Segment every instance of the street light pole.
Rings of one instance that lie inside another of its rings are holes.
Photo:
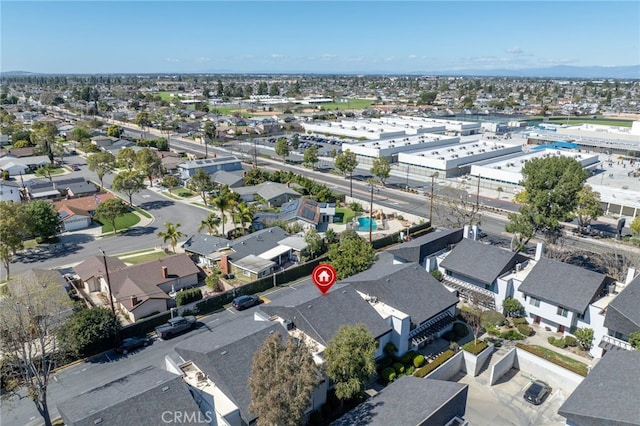
[[[477,186],[476,199],[476,214],[479,210],[479,198],[480,184],[480,180],[481,178],[479,174],[478,176]]]
[[[411,166],[407,165],[406,182],[406,187],[407,193],[409,190],[409,175],[410,167]]]
[[[434,185],[436,174],[437,173],[433,173],[431,176],[431,192],[430,197],[429,218],[429,226],[433,228],[433,212],[434,192]]]

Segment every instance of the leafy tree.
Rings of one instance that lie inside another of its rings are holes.
[[[176,253],[175,248],[179,239],[185,236],[178,228],[182,225],[179,223],[174,224],[166,221],[164,225],[167,230],[158,232],[158,236],[163,238],[163,242],[165,243],[169,240],[174,254]]]
[[[211,204],[219,210],[220,210],[221,214],[222,234],[224,238],[226,235],[224,226],[226,222],[227,218],[225,212],[227,212],[236,204],[235,196],[227,186],[224,186],[217,196],[211,200]]]
[[[577,201],[574,213],[578,221],[578,225],[580,229],[584,229],[590,225],[591,221],[596,219],[604,213],[600,200],[600,194],[592,189],[590,185],[585,185],[577,194]]]
[[[327,344],[324,354],[326,361],[326,373],[334,382],[336,396],[342,401],[359,396],[363,393],[365,384],[375,371],[375,355],[377,347],[377,342],[365,325],[360,323],[352,326],[341,326],[339,330]]]
[[[258,168],[254,168],[247,171],[243,178],[244,185],[247,186],[257,185],[266,181],[269,180],[269,173]]]
[[[358,162],[355,153],[348,150],[340,153],[336,155],[334,164],[337,169],[346,177],[348,176],[350,180],[350,196],[353,196],[352,180],[353,174],[358,164]]]
[[[372,246],[359,236],[355,230],[347,230],[342,233],[340,237],[340,241],[331,245],[329,249],[329,263],[335,268],[338,279],[343,279],[350,276],[367,269],[371,266],[375,258],[375,252]]]
[[[325,231],[325,241],[328,245],[332,244],[336,241],[337,237],[337,235],[333,229],[331,228],[330,228]]]
[[[101,202],[98,205],[95,212],[95,216],[100,219],[108,222],[112,225],[113,229],[114,235],[117,233],[116,220],[118,217],[122,216],[128,212],[126,205],[119,199],[113,198]]]
[[[312,392],[320,382],[321,376],[321,371],[314,361],[310,349],[303,340],[299,341],[289,337],[284,345],[281,333],[274,333],[267,338],[262,346],[254,356],[248,384],[251,396],[250,410],[258,414],[257,425],[297,426],[304,423],[304,414],[311,401]]]
[[[134,121],[134,123],[144,130],[145,127],[149,127],[152,123],[149,116],[149,113],[145,111],[141,111],[143,112],[138,113]]]
[[[177,187],[180,183],[181,181],[176,176],[170,175],[165,175],[163,178],[162,182],[162,186],[163,186],[170,189]]]
[[[502,305],[504,312],[508,315],[506,316],[510,316],[513,314],[518,313],[522,309],[522,305],[521,304],[518,300],[511,297],[507,297],[503,302]]]
[[[516,235],[516,248],[520,250],[539,232],[544,233],[550,241],[555,241],[560,229],[559,222],[566,220],[575,209],[577,202],[577,194],[581,189],[587,177],[587,173],[578,161],[568,157],[554,156],[535,159],[526,163],[522,170],[525,193],[525,204],[520,207],[520,212],[508,214],[510,222],[505,227],[506,231]]]
[[[187,184],[187,187],[192,190],[199,193],[202,198],[205,205],[209,205],[207,203],[208,193],[214,190],[214,185],[209,174],[203,169],[197,169],[193,176],[192,175]]]
[[[0,201],[0,258],[7,273],[7,279],[10,279],[10,265],[13,258],[17,251],[24,248],[24,237],[28,232],[27,226],[28,222],[26,213],[25,204],[13,202]]]
[[[240,224],[242,228],[243,236],[246,232],[246,223],[252,224],[254,212],[253,208],[246,205],[244,201],[242,201],[233,205],[233,214],[234,222]]]
[[[211,270],[211,274],[206,277],[205,279],[205,283],[207,287],[215,291],[222,291],[223,289],[220,285],[220,278],[222,274],[222,273],[219,269],[215,268]]]
[[[289,146],[287,140],[283,138],[279,138],[281,139],[278,139],[275,146],[275,153],[283,158],[283,163],[285,163],[286,159],[289,155]]]
[[[633,236],[637,236],[640,235],[640,215],[639,215],[635,217],[635,219],[631,222],[630,226],[631,232]]]
[[[60,230],[60,217],[52,203],[42,200],[36,200],[27,204],[25,208],[25,212],[28,219],[28,228],[30,232],[45,239],[48,239]]]
[[[583,349],[588,350],[592,347],[592,343],[594,338],[594,330],[590,328],[579,328],[573,333],[576,338]]]
[[[52,165],[54,161],[54,155],[52,150],[52,146],[55,142],[55,138],[58,133],[57,127],[52,122],[37,122],[33,124],[32,140],[36,143],[36,151],[43,155],[47,155]]]
[[[210,213],[206,218],[202,220],[198,229],[199,232],[206,228],[209,235],[213,235],[217,233],[217,227],[221,224],[221,220],[220,216],[219,216],[214,213]]]
[[[313,146],[309,148],[304,152],[303,159],[305,166],[315,169],[315,166],[318,161],[318,150],[317,146]]]
[[[130,147],[126,147],[121,149],[117,153],[116,159],[118,167],[123,167],[130,171],[134,169],[136,162],[137,156],[135,151]]]
[[[105,175],[112,172],[115,168],[116,162],[116,158],[112,153],[108,152],[97,152],[99,153],[92,154],[87,157],[87,162],[89,170],[96,172],[98,178],[100,182],[101,188],[104,189],[103,180]]]
[[[216,138],[216,134],[217,128],[213,121],[208,121],[204,124],[203,133],[205,149],[205,158],[208,157],[208,145]]]
[[[67,320],[64,326],[58,335],[63,350],[79,357],[88,355],[101,349],[103,350],[112,346],[119,328],[119,324],[117,319],[109,308],[103,307],[95,307],[88,309],[83,309],[74,313]]]
[[[639,330],[630,334],[629,339],[629,343],[637,350],[635,351],[640,351],[640,330]]]
[[[58,360],[58,343],[56,336],[62,325],[62,321],[71,308],[71,301],[64,292],[60,292],[59,284],[55,277],[56,272],[48,272],[44,275],[24,274],[14,278],[7,285],[8,292],[0,299],[0,350],[2,354],[3,384],[10,381],[16,385],[14,392],[18,393],[21,386],[26,390],[25,394],[33,401],[46,426],[52,425],[49,409],[47,392],[52,373]]]
[[[41,177],[48,178],[51,183],[52,179],[52,171],[56,169],[55,168],[52,164],[48,163],[50,164],[45,164],[45,165],[38,168],[35,172],[36,175]]]
[[[296,150],[299,148],[300,140],[299,141],[299,137],[297,134],[293,136],[291,143],[292,148]]]
[[[87,129],[83,127],[75,127],[69,134],[69,139],[75,141],[79,142],[83,141],[87,141],[91,139],[91,135]]]
[[[390,175],[391,168],[388,161],[385,157],[382,157],[374,159],[372,167],[370,170],[371,173],[378,178],[383,187],[386,181]]]
[[[132,195],[146,188],[143,182],[143,176],[139,172],[135,171],[124,171],[117,174],[114,178],[112,186],[112,190],[123,192],[128,196],[130,206],[133,206],[132,201]]]
[[[309,252],[311,259],[315,258],[315,254],[316,255],[322,251],[323,246],[323,242],[322,238],[315,229],[310,229],[305,235],[305,241],[307,244],[307,251]]]
[[[151,186],[153,186],[153,175],[161,172],[161,161],[154,151],[149,148],[144,148],[136,153],[136,169],[145,175],[149,180]]]
[[[115,125],[110,125],[107,129],[107,136],[112,137],[120,138],[120,136],[124,133],[124,129],[123,129],[117,125],[113,124]]]

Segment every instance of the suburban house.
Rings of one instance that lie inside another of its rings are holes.
[[[7,181],[0,179],[0,201],[9,202],[9,201],[18,202],[22,201],[20,188],[22,188],[21,184],[15,181]]]
[[[75,197],[97,193],[98,189],[95,184],[87,181],[83,178],[66,178],[53,180],[45,179],[34,179],[29,182],[23,191],[26,199],[32,200],[35,199],[58,199],[62,197]]]
[[[63,231],[73,231],[88,228],[93,222],[93,216],[99,203],[116,197],[111,193],[98,194],[77,198],[69,198],[54,202],[54,207],[59,213],[62,225]]]
[[[79,277],[86,292],[100,292],[103,286],[102,281],[106,280],[105,262],[110,273],[120,269],[126,268],[126,265],[123,261],[116,257],[108,256],[102,257],[96,256],[92,256],[77,265],[73,268],[75,273]]]
[[[0,158],[10,157],[14,158],[33,157],[34,155],[34,147],[26,147],[22,148],[9,148],[11,149],[0,148]]]
[[[340,282],[349,283],[358,293],[393,329],[391,340],[401,355],[411,349],[417,349],[428,344],[451,329],[455,318],[458,299],[455,293],[446,288],[418,263],[394,264],[392,254],[383,252],[376,263],[369,269],[346,279]]]
[[[640,351],[613,351],[601,359],[567,399],[558,410],[558,414],[566,418],[566,425],[594,426],[611,425],[640,425],[640,405],[637,398],[640,394],[640,380],[638,380],[638,371],[640,371]]]
[[[464,425],[463,417],[466,411],[466,405],[468,390],[468,385],[448,381],[427,379],[410,376],[403,376],[332,423],[331,426],[349,426],[356,425],[383,426],[393,425],[414,426],[443,425]]]
[[[32,156],[18,157],[12,154],[0,158],[0,170],[5,170],[9,172],[10,176],[17,176],[31,172],[47,164],[50,164],[50,160],[48,156],[44,155],[36,156]]]
[[[321,203],[302,197],[282,204],[278,213],[260,212],[254,215],[252,227],[259,229],[270,222],[281,221],[289,224],[294,223],[298,223],[305,229],[316,229],[319,231],[326,231],[328,223],[333,223],[333,219],[335,215],[335,203]]]
[[[220,259],[222,250],[223,251],[230,248],[232,241],[221,237],[204,234],[194,234],[187,239],[181,246],[192,259],[195,262],[209,268],[214,267]]]
[[[149,366],[57,404],[58,410],[66,426],[117,426],[134,423],[141,426],[156,426],[164,423],[173,424],[177,423],[187,425],[209,424],[207,413],[201,412],[181,376],[153,366]]]
[[[627,275],[626,284],[622,287],[617,286],[613,289],[614,297],[608,304],[604,310],[605,314],[604,325],[606,332],[599,341],[596,336],[595,342],[598,342],[597,347],[603,350],[603,355],[608,351],[619,349],[635,350],[629,343],[629,337],[632,333],[640,331],[640,285],[640,276],[635,277],[636,270],[630,269]]]
[[[241,197],[239,198],[247,203],[255,201],[258,197],[266,202],[268,207],[280,207],[285,203],[293,199],[300,198],[301,195],[287,185],[274,182],[264,182],[254,186],[231,188]]]
[[[109,136],[105,136],[99,135],[101,136],[95,136],[91,138],[91,143],[96,146],[102,149],[109,147],[119,140],[119,138]]]
[[[431,271],[437,268],[437,261],[436,257],[447,251],[451,250],[453,246],[461,241],[463,237],[463,228],[450,230],[444,229],[438,229],[425,235],[415,238],[411,238],[401,244],[389,248],[386,252],[392,254],[394,263],[404,263],[411,262],[418,263],[428,271]]]
[[[214,184],[223,186],[227,186],[230,188],[236,188],[244,186],[243,176],[241,172],[229,172],[222,170],[211,174],[210,179]]]
[[[218,171],[236,171],[242,169],[240,160],[234,156],[226,156],[224,157],[211,158],[189,161],[180,163],[177,167],[183,180],[187,180],[192,176],[200,169],[204,170],[207,174],[212,174]]]

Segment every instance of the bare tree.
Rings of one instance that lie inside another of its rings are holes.
[[[16,277],[7,284],[6,294],[0,301],[0,349],[3,355],[2,366],[3,383],[10,379],[13,389],[3,389],[3,395],[22,395],[21,386],[32,400],[47,426],[52,424],[49,412],[47,397],[48,384],[58,356],[58,351],[56,335],[67,316],[71,314],[71,302],[64,289],[62,279],[57,271],[34,272],[34,270]]]
[[[460,314],[469,327],[471,328],[474,336],[474,345],[477,345],[477,340],[479,335],[482,331],[481,318],[480,312],[469,310],[464,310],[460,309]]]
[[[447,186],[438,190],[438,203],[434,203],[434,209],[436,214],[438,225],[453,228],[458,228],[467,225],[476,225],[480,223],[479,205],[475,197],[460,187]]]

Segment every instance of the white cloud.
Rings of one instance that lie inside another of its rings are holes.
[[[166,58],[164,59],[166,62],[175,63],[180,62],[180,60],[176,58]]]
[[[416,59],[417,57],[417,55],[413,54],[408,55],[408,58],[411,59]]]
[[[281,54],[272,53],[271,56],[271,58],[276,59],[282,58],[285,56]]]
[[[206,57],[199,57],[194,60],[198,63],[203,63],[211,61],[211,59]]]
[[[516,46],[513,47],[508,49],[507,48],[506,52],[513,55],[521,55],[524,53],[522,49],[520,47]]]

